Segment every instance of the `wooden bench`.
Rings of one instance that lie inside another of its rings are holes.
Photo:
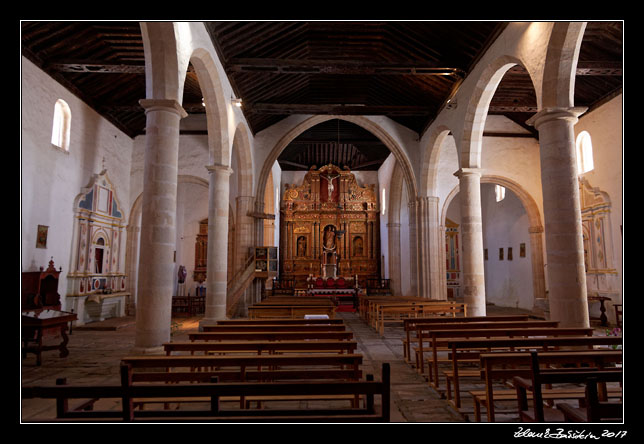
[[[248,382],[238,383],[159,384],[137,385],[132,384],[128,367],[122,365],[121,376],[121,385],[98,386],[94,385],[73,386],[67,385],[22,387],[22,399],[41,398],[56,400],[56,422],[214,422],[232,423],[243,422],[390,422],[390,368],[388,363],[383,363],[381,380],[376,382],[371,374],[363,381],[286,382],[269,384]],[[366,400],[363,408],[341,408],[334,406],[296,408],[275,410],[221,409],[219,400],[224,397],[249,397],[258,396],[269,397],[292,396],[320,396],[326,394],[345,396],[364,396]],[[208,408],[184,410],[138,410],[134,408],[134,399],[139,398],[164,398],[191,397],[208,399]],[[69,408],[70,399],[88,399],[94,401],[104,398],[113,398],[121,400],[121,409],[97,411],[89,408],[86,400],[79,407]],[[375,397],[380,397],[380,407],[375,402]]]
[[[507,321],[448,323],[425,323],[416,325],[416,335],[418,346],[414,348],[415,364],[418,372],[422,375],[425,373],[425,362],[431,363],[428,375],[428,380],[437,382],[438,370],[431,371],[432,366],[436,366],[439,361],[438,356],[438,351],[447,350],[447,340],[443,340],[439,345],[437,338],[433,339],[430,333],[435,330],[480,330],[518,328],[555,328],[559,325],[557,321],[525,320],[527,321]],[[426,350],[432,352],[431,357],[426,360],[424,354]],[[427,340],[428,348],[424,347]]]
[[[255,331],[276,332],[301,331],[305,332],[346,331],[346,326],[343,324],[300,324],[290,325],[268,324],[261,325],[205,325],[202,327],[202,331],[207,332],[251,332]]]
[[[429,337],[432,354],[426,361],[428,365],[428,380],[434,388],[439,389],[439,365],[438,351],[441,347],[447,350],[448,341],[464,338],[492,338],[496,339],[509,338],[576,336],[592,336],[593,328],[562,328],[544,325],[522,325],[518,327],[511,327],[503,328],[493,325],[479,329],[472,328],[458,329],[441,329],[431,330],[426,333]],[[458,359],[460,363],[471,362],[479,363],[479,349],[472,349]],[[452,370],[443,370],[447,385],[448,399],[450,383],[454,376]],[[478,371],[460,372],[460,377],[469,376],[478,377]],[[450,358],[445,360],[454,363]],[[534,324],[528,320],[526,324]],[[549,320],[541,323],[548,324]]]
[[[520,420],[524,422],[562,422],[565,418],[563,412],[556,407],[548,407],[544,405],[543,385],[570,384],[588,384],[591,380],[593,384],[601,383],[603,384],[611,382],[622,384],[623,378],[622,368],[606,369],[601,370],[595,369],[564,369],[550,370],[541,368],[539,356],[536,352],[531,352],[531,376],[527,378],[519,376],[514,376],[513,381],[516,388],[518,409]],[[532,392],[532,409],[529,408],[528,392]]]
[[[260,305],[256,304],[248,307],[248,314],[251,319],[274,318],[284,318],[288,319],[303,318],[307,315],[326,315],[330,318],[335,318],[336,306],[327,304],[319,305],[306,304],[298,305],[287,304],[267,305]]]
[[[276,319],[268,318],[262,319],[231,319],[219,320],[215,323],[218,325],[264,325],[268,324],[283,325],[317,325],[321,324],[325,325],[329,324],[330,325],[344,324],[344,320],[339,318],[333,319],[319,319],[315,318],[311,319],[288,319],[278,318]]]
[[[474,403],[474,421],[481,422],[481,408],[485,407],[487,411],[487,422],[495,422],[495,401],[514,401],[516,406],[516,388],[495,389],[494,385],[495,381],[511,381],[515,376],[524,377],[531,377],[531,354],[527,352],[496,352],[480,354],[480,370],[481,378],[485,383],[485,390],[469,390]],[[562,350],[564,351],[537,352],[539,361],[542,366],[560,366],[572,365],[579,367],[584,365],[601,369],[616,364],[621,364],[623,359],[622,350]],[[567,389],[543,389],[543,400],[560,399],[581,399],[585,394],[577,388],[569,388]],[[615,396],[621,394],[621,390],[609,392],[609,396]]]
[[[448,385],[446,393],[448,400],[457,410],[460,406],[459,359],[469,359],[473,357],[480,356],[481,350],[512,351],[542,351],[557,350],[562,348],[587,348],[592,349],[598,346],[612,346],[621,345],[623,338],[614,336],[560,336],[558,337],[536,337],[520,338],[516,337],[494,338],[453,339],[448,341],[449,356],[452,363],[448,381],[453,381],[453,399],[451,395],[452,390]]]
[[[401,323],[403,319],[430,315],[437,316],[447,316],[455,318],[458,314],[467,315],[467,309],[466,304],[443,301],[426,301],[424,302],[386,303],[375,305],[375,312],[372,320],[374,328],[382,335],[384,335],[385,327],[385,323],[390,323],[392,322]]]
[[[594,423],[607,422],[623,422],[623,402],[605,401],[600,398],[599,393],[602,381],[598,378],[590,376],[585,381],[585,387],[583,403],[584,407],[578,407],[576,408],[569,404],[565,403],[558,404],[557,408],[563,412],[565,422],[590,422]],[[619,381],[621,383],[621,374]]]
[[[212,353],[224,354],[229,353],[249,353],[260,354],[265,353],[272,354],[289,352],[308,353],[355,353],[357,348],[357,342],[346,340],[317,340],[306,339],[302,340],[268,341],[220,341],[216,342],[206,341],[175,341],[163,344],[166,355],[170,355],[176,353],[191,353],[189,354],[201,353],[205,354]]]
[[[268,382],[281,382],[295,380],[321,381],[326,380],[360,380],[362,373],[360,366],[363,358],[361,354],[332,354],[240,355],[206,355],[134,356],[122,358],[122,364],[129,367],[129,380],[133,383],[160,383],[210,382],[215,378],[220,382],[243,382],[247,381]],[[163,404],[203,401],[203,399],[165,399]],[[242,399],[239,400],[241,407],[247,407],[250,401],[265,401],[269,399]],[[136,404],[142,406],[160,400],[137,399]],[[349,398],[352,403],[357,404],[359,399]]]
[[[225,341],[223,340],[236,341],[265,340],[270,341],[291,340],[316,339],[339,340],[353,340],[353,333],[350,331],[292,331],[278,332],[256,331],[246,331],[242,332],[196,332],[187,334],[190,341]]]
[[[412,336],[412,332],[416,332],[417,325],[428,324],[447,324],[455,322],[463,323],[476,322],[516,321],[529,319],[529,315],[501,315],[497,316],[458,317],[454,318],[450,317],[432,317],[410,318],[403,320],[403,330],[405,334],[405,338],[403,340],[403,355],[406,361],[410,362],[411,359],[410,354],[411,344],[416,341]]]

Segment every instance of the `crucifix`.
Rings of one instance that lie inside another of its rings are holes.
[[[339,174],[334,175],[336,176],[331,176],[330,174],[325,178],[327,179],[328,187],[328,198],[330,201],[332,193],[334,189],[333,183],[332,182],[335,178],[339,177]]]

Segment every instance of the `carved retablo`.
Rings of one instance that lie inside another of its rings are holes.
[[[329,164],[318,169],[314,166],[306,174],[301,184],[297,185],[286,184],[282,201],[280,262],[281,278],[295,278],[297,286],[305,286],[308,275],[328,277],[353,277],[357,275],[362,283],[368,278],[379,278],[379,231],[377,194],[374,185],[361,186],[357,183],[355,175],[347,168],[341,169],[335,165]]]

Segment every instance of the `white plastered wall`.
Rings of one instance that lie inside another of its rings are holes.
[[[126,224],[129,216],[130,202],[130,162],[133,140],[109,122],[28,60],[22,56],[21,74],[21,271],[37,271],[40,267],[47,268],[49,260],[53,257],[56,269],[62,267],[58,290],[61,297],[62,309],[66,309],[67,277],[70,268],[73,228],[73,200],[89,182],[92,176],[106,169],[115,189],[117,198]],[[69,152],[63,152],[51,144],[54,104],[59,99],[65,100],[71,109],[71,124]],[[49,226],[46,249],[36,248],[36,231],[38,225]],[[125,264],[125,245],[122,245],[120,263]]]

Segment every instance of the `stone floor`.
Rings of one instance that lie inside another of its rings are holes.
[[[442,394],[430,387],[425,380],[403,359],[402,348],[403,326],[389,325],[383,338],[354,313],[339,313],[355,336],[359,345],[358,352],[364,355],[363,374],[372,373],[378,380],[382,362],[390,362],[392,379],[391,394],[391,422],[415,422],[444,423],[467,422],[473,419],[467,410],[462,414],[453,409]],[[21,385],[54,385],[56,378],[66,377],[70,384],[119,384],[119,363],[121,357],[127,355],[134,345],[135,321],[133,317],[111,319],[75,328],[70,336],[68,347],[70,354],[65,358],[59,358],[56,351],[43,352],[42,366],[36,366],[35,355],[29,354],[21,361]],[[54,417],[55,408],[53,400],[22,400],[21,419],[25,421],[42,420]],[[173,335],[173,340],[186,340],[189,332],[197,331],[199,318],[176,318],[177,328]],[[519,310],[488,306],[488,314],[515,313]],[[511,415],[499,418],[501,422],[512,422],[517,419]]]

